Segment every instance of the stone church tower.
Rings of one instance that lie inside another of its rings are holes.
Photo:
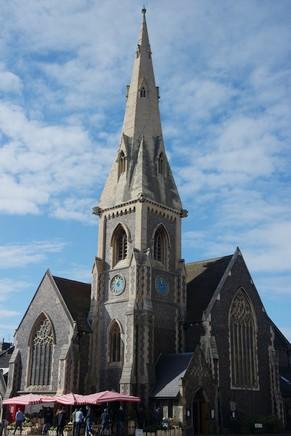
[[[186,301],[185,268],[181,256],[181,218],[187,214],[182,208],[181,202],[166,154],[163,139],[159,110],[159,91],[156,87],[144,8],[142,14],[142,24],[135,57],[131,82],[127,89],[127,101],[119,148],[98,205],[94,210],[99,216],[99,233],[98,256],[94,262],[90,315],[92,334],[90,357],[91,374],[88,383],[91,390],[101,390],[110,388],[140,395],[146,400],[155,381],[154,364],[161,353],[177,353],[183,351],[183,325]]]

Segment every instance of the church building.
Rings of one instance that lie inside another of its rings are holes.
[[[70,392],[87,393],[105,390],[114,390],[140,396],[145,407],[152,408],[159,404],[164,416],[172,417],[185,428],[185,434],[236,431],[251,422],[260,422],[261,417],[272,417],[285,426],[290,418],[291,349],[288,341],[269,318],[239,248],[229,255],[185,264],[181,251],[181,221],[187,217],[187,211],[183,207],[166,153],[159,112],[159,89],[156,85],[144,8],[141,29],[136,50],[131,81],[128,87],[124,120],[118,150],[98,204],[93,211],[99,218],[98,252],[93,264],[91,285],[55,276],[48,270],[45,274],[15,333],[15,347],[9,363],[9,375],[6,397],[31,392],[50,394],[61,394]]]

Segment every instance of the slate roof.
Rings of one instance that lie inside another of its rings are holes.
[[[90,305],[91,285],[86,283],[80,282],[59,277],[53,276],[53,278],[59,290],[72,317],[76,323],[79,331],[83,331],[87,332],[92,331],[87,321],[87,317],[89,312]]]
[[[7,370],[7,369],[9,366],[9,361],[11,357],[11,355],[14,349],[14,345],[13,344],[9,344],[9,347],[4,347],[6,348],[2,351],[0,351],[0,369]]]
[[[187,320],[190,321],[201,320],[203,312],[207,307],[233,255],[229,255],[223,257],[195,262],[186,264],[187,296]]]
[[[281,392],[284,398],[285,397],[291,397],[291,367],[280,367],[279,370],[280,378],[280,382]]]
[[[281,348],[286,349],[286,348],[291,350],[291,346],[290,342],[282,332],[270,318],[269,319],[269,320],[274,329],[275,337],[275,348]]]
[[[179,381],[185,374],[185,373],[193,355],[193,353],[182,353],[178,354],[162,354],[159,359],[157,363],[156,370],[156,385],[152,393],[151,397],[158,398],[176,398],[179,393]]]

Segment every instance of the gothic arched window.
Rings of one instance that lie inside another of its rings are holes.
[[[122,150],[119,154],[118,161],[118,179],[122,173],[123,174],[126,170],[126,157],[123,151]]]
[[[120,328],[117,322],[115,321],[114,321],[110,329],[109,336],[109,361],[112,363],[121,361],[121,335]]]
[[[232,388],[250,389],[258,388],[257,354],[256,320],[249,300],[243,289],[240,289],[235,296],[230,307],[229,318],[230,342],[231,383]]]
[[[127,256],[127,235],[122,225],[118,225],[114,232],[112,240],[113,240],[113,266],[117,264],[119,261],[124,260]]]
[[[154,235],[154,259],[161,262],[161,263],[166,264],[168,248],[168,239],[167,234],[163,226],[161,224],[156,231]]]
[[[146,90],[144,86],[143,85],[140,89],[139,93],[140,97],[146,97]]]
[[[49,385],[51,381],[51,375],[53,351],[54,341],[55,343],[53,327],[51,321],[44,315],[39,318],[34,328],[30,343],[31,351],[30,376],[30,385],[39,385],[37,386]]]
[[[158,160],[158,172],[159,174],[163,174],[164,172],[164,157],[162,151],[159,155]]]

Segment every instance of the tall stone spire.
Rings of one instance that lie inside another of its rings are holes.
[[[180,199],[171,170],[165,152],[162,133],[159,109],[159,92],[156,86],[153,68],[151,51],[144,8],[142,12],[142,23],[133,68],[131,82],[128,87],[127,100],[120,144],[118,152],[100,199],[99,208],[106,209],[142,197],[179,211],[182,207]]]

